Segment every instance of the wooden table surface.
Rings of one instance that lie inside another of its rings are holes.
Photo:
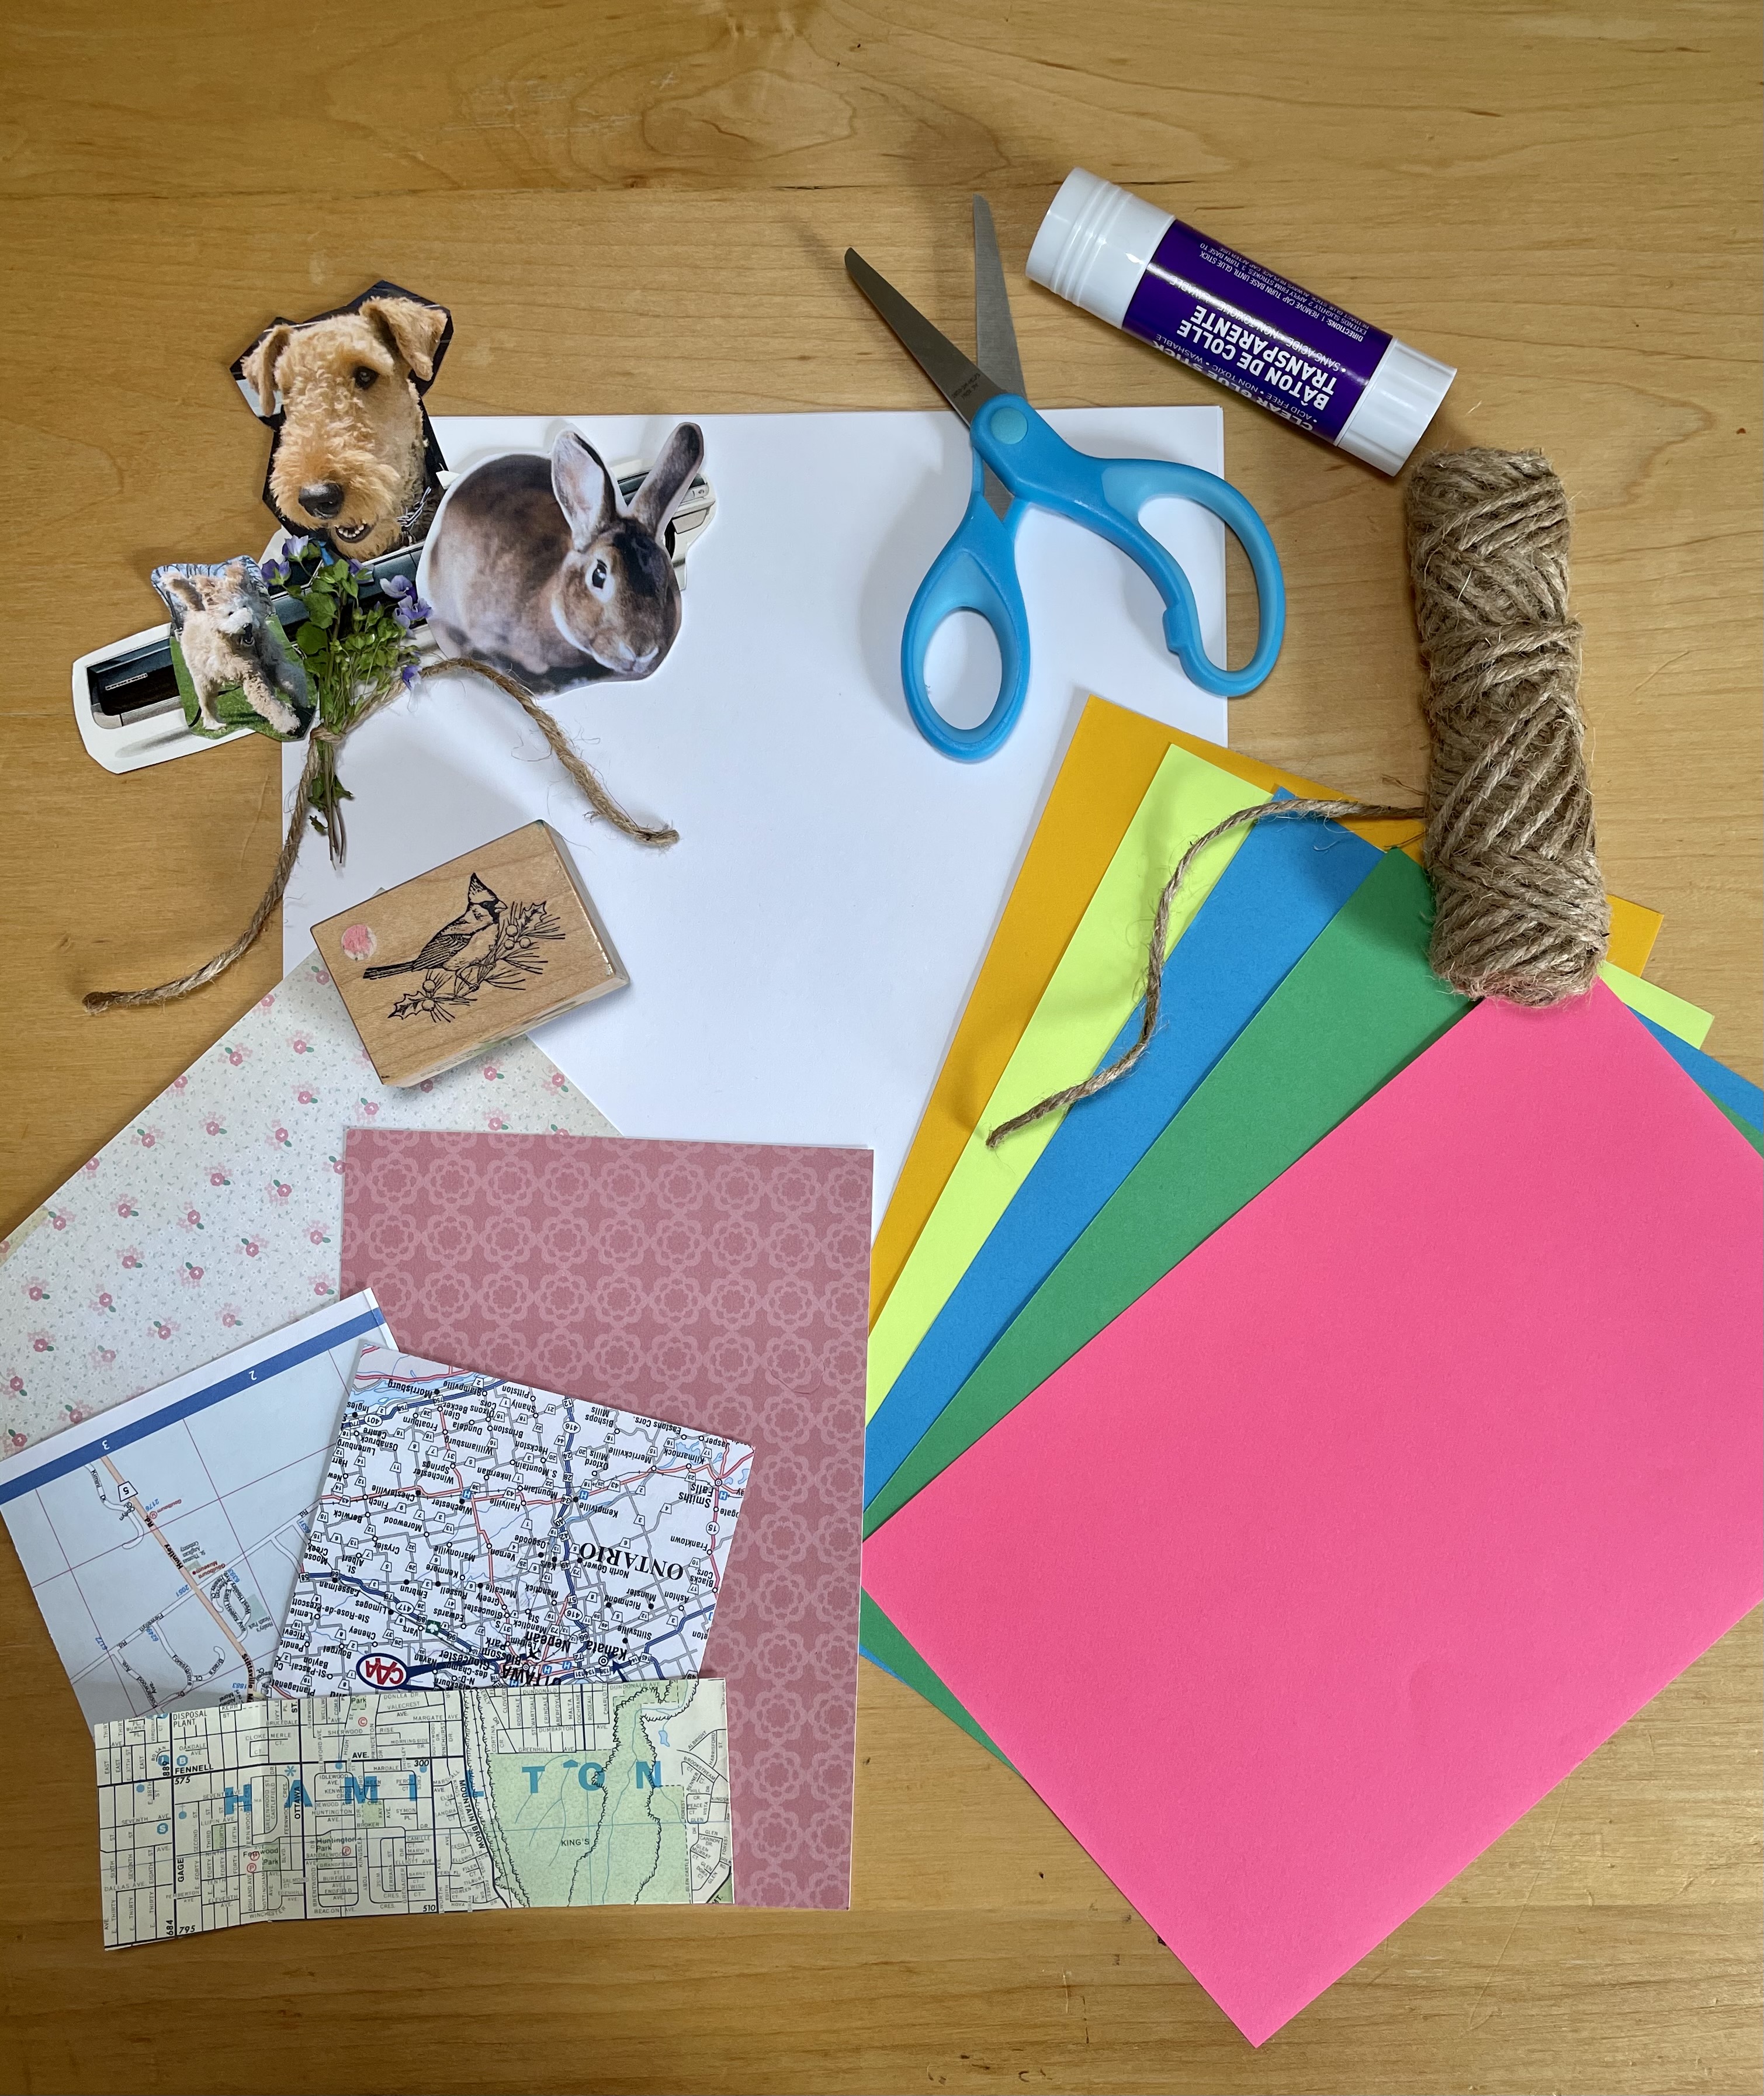
[[[85,1018],[81,991],[180,972],[233,934],[261,887],[280,828],[275,753],[260,740],[120,779],[84,755],[68,714],[69,661],[157,618],[147,568],[261,544],[264,438],[225,371],[268,317],[330,306],[382,274],[451,305],[457,334],[431,404],[439,413],[632,412],[923,406],[926,389],[842,278],[839,253],[856,241],[935,315],[968,311],[968,193],[983,186],[998,214],[1031,392],[1044,404],[1218,400],[1205,382],[1027,285],[1016,272],[1055,184],[1075,163],[1119,179],[1461,368],[1434,439],[1543,448],[1570,491],[1602,854],[1610,887],[1666,913],[1650,975],[1718,1014],[1713,1051],[1758,1076],[1758,21],[1749,4],[1384,0],[1210,7],[1158,0],[547,5],[259,10],[66,1],[7,10],[0,140],[0,408],[7,428],[0,583],[7,971],[0,1228],[19,1220],[278,977],[275,936],[214,989],[164,1012]],[[4,2085],[31,2091],[1737,2090],[1759,2087],[1759,1623],[1736,1630],[1420,1914],[1260,2052],[1251,2050],[1024,1787],[889,1678],[863,1667],[852,1913],[585,1912],[248,1931],[114,1957],[99,1950],[91,1767],[81,1720],[8,1545],[0,1662]],[[1280,543],[1293,609],[1277,674],[1233,714],[1241,745],[1353,791],[1413,793],[1425,775],[1396,486],[1240,403],[1226,403],[1228,466]]]

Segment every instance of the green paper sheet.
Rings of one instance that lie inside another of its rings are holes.
[[[1761,1155],[1764,1155],[1764,1134],[1754,1128],[1723,1100],[1711,1097],[1711,1101],[1736,1129]]]
[[[867,1594],[861,1596],[859,1645],[873,1662],[896,1676],[1008,1766],[1012,1765]]]
[[[1095,1068],[1144,990],[1144,948],[1157,895],[1181,855],[1195,839],[1237,810],[1266,802],[1272,795],[1175,746],[1165,756],[906,1262],[870,1336],[867,1417],[873,1414],[1061,1123],[1059,1113],[1019,1132],[993,1151],[984,1139],[989,1130]],[[1168,944],[1172,947],[1247,835],[1242,829],[1220,840],[1196,860],[1172,907]]]
[[[865,1517],[868,1535],[1147,1290],[1440,1035],[1469,1007],[1432,976],[1426,961],[1433,907],[1430,888],[1422,871],[1399,851],[1387,853],[1195,1092],[923,1436]]]

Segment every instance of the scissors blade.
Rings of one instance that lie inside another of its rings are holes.
[[[844,259],[849,276],[871,303],[954,410],[969,425],[980,408],[1004,391],[944,335],[853,249],[848,248]]]
[[[972,197],[976,357],[981,369],[1005,391],[1021,395],[1024,391],[1022,369],[993,217],[987,200],[977,192]],[[1014,499],[990,465],[983,465],[983,496],[995,515],[1002,519],[1007,515]]]
[[[976,193],[973,197],[974,273],[977,361],[982,370],[1005,391],[1026,397],[1024,376],[992,213],[985,196]]]

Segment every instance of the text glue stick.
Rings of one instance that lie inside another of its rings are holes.
[[[1036,282],[1391,475],[1399,471],[1443,399],[1456,371],[1203,234],[1146,200],[1081,168],[1064,181],[1037,232],[1026,269]]]

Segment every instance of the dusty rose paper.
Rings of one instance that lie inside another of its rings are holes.
[[[343,1256],[345,1293],[372,1282],[391,1327],[408,1350],[712,1430],[754,1447],[753,1473],[705,1657],[705,1672],[728,1680],[736,1900],[750,1906],[841,1907],[849,1906],[871,1168],[868,1151],[544,1136],[459,1135],[354,1129],[347,1148]]]

